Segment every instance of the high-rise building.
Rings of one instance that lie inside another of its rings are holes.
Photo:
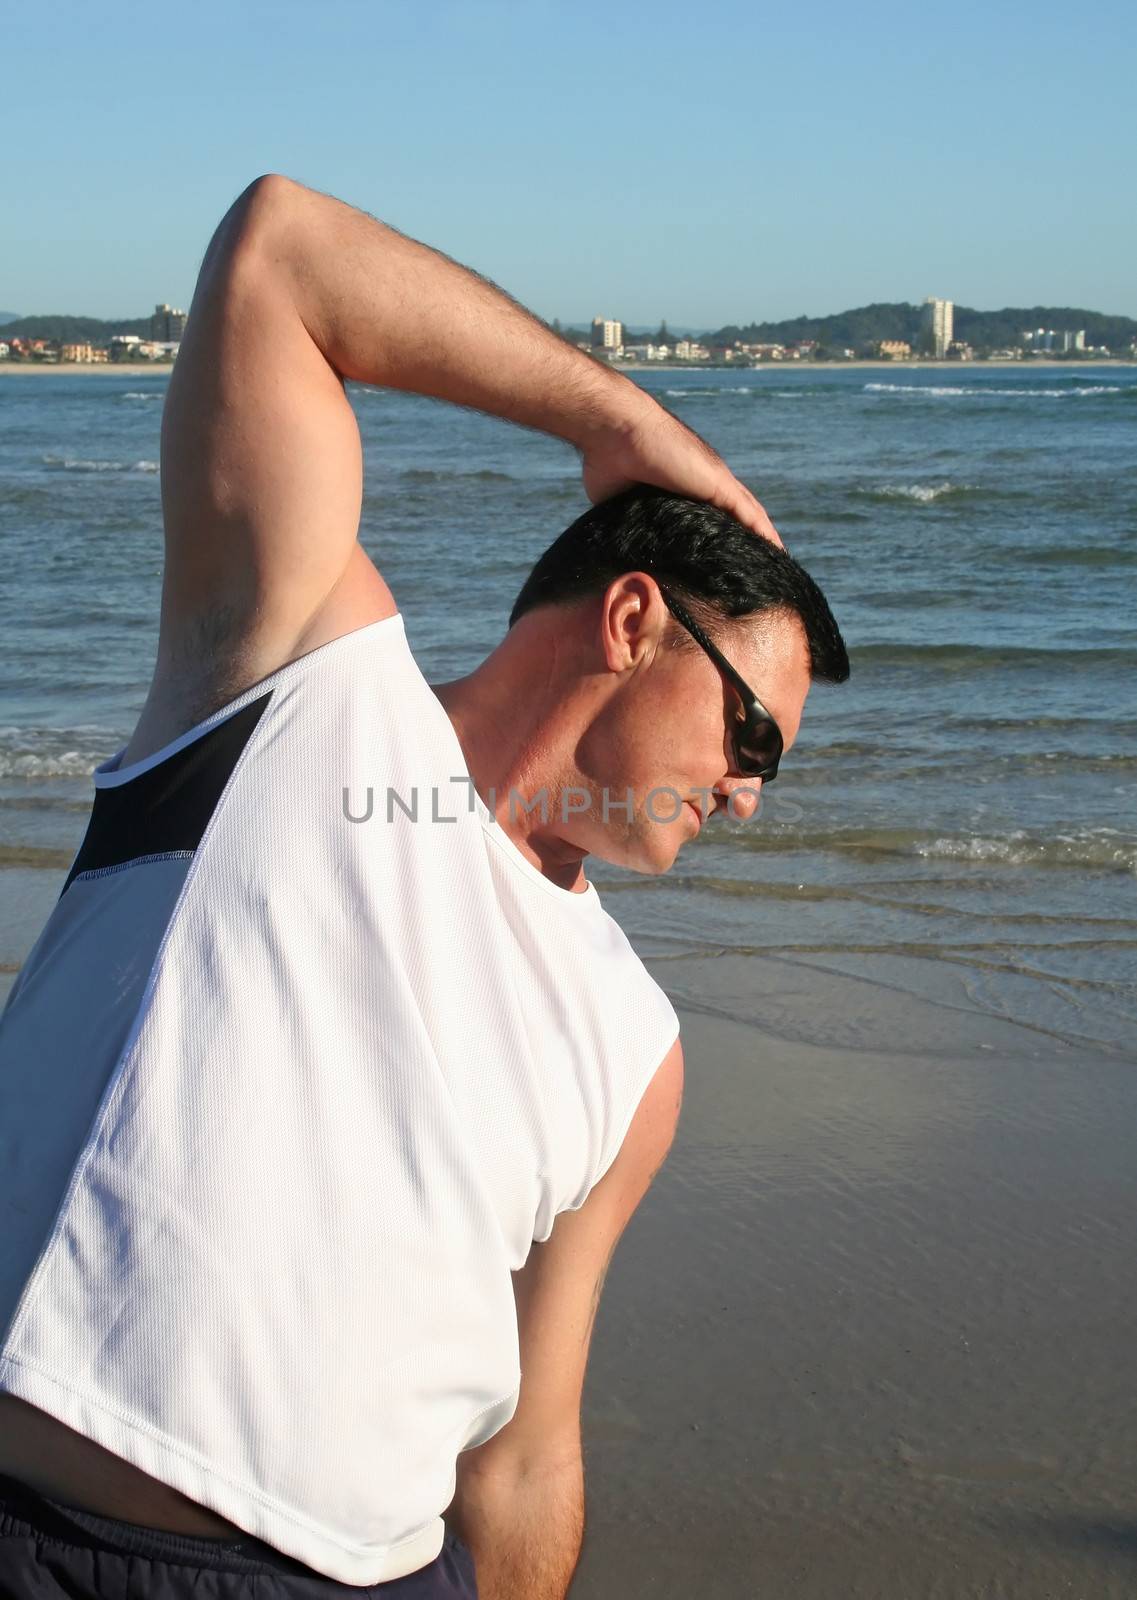
[[[923,344],[936,359],[943,359],[953,341],[953,302],[928,296],[923,307],[922,324]]]
[[[1086,350],[1085,330],[1058,330],[1038,328],[1033,330],[1024,330],[1022,337],[1023,348],[1033,353],[1066,353]]]
[[[593,319],[591,338],[592,349],[619,351],[623,348],[624,328],[621,321],[598,317]]]
[[[159,343],[179,342],[183,336],[186,324],[187,315],[184,311],[173,308],[166,303],[157,304],[150,320],[150,339]]]

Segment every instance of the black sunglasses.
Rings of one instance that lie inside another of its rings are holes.
[[[659,591],[673,616],[695,639],[710,657],[722,675],[738,696],[743,711],[730,731],[735,765],[743,775],[761,778],[767,784],[774,781],[783,749],[783,739],[777,724],[750,688],[725,658],[690,614],[661,587]]]

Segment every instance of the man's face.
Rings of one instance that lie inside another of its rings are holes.
[[[692,641],[691,649],[667,644],[645,652],[581,741],[576,760],[592,792],[592,804],[563,831],[593,855],[640,872],[663,873],[672,865],[680,849],[719,811],[747,821],[756,813],[762,781],[738,773],[730,733],[739,712],[738,699],[707,654]],[[714,641],[778,723],[787,753],[795,741],[810,684],[809,661],[804,629],[796,617],[764,616],[717,630]],[[635,793],[630,815],[624,804],[629,786]],[[604,790],[609,798],[605,817]]]

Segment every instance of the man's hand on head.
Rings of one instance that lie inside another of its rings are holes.
[[[623,426],[602,428],[584,444],[582,473],[586,493],[594,504],[642,482],[713,505],[735,517],[743,525],[784,549],[783,543],[761,503],[731,472],[724,462],[704,440],[653,400]]]

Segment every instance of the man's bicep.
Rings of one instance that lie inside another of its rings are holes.
[[[646,1089],[615,1161],[578,1210],[560,1213],[548,1240],[533,1247],[525,1267],[514,1274],[522,1373],[519,1403],[513,1420],[486,1444],[459,1457],[459,1486],[464,1474],[536,1470],[573,1455],[579,1448],[580,1403],[591,1337],[607,1269],[621,1235],[667,1155],[676,1130],[682,1098],[684,1056],[677,1038]]]
[[[162,497],[166,539],[162,628],[177,634],[216,614],[232,615],[247,644],[263,655],[287,653],[344,572],[356,543],[362,496],[362,454],[357,422],[340,380],[308,334],[289,293],[285,276],[273,267],[272,230],[287,199],[287,180],[263,179],[246,191],[223,220],[205,257],[168,392],[162,423]]]

